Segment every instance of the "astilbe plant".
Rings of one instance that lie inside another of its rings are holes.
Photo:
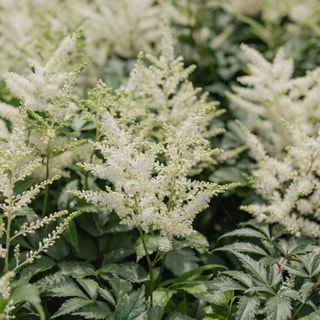
[[[79,213],[75,212],[70,214],[49,234],[39,242],[38,247],[34,250],[21,250],[24,245],[19,239],[26,236],[68,214],[66,210],[54,213],[43,219],[37,219],[31,223],[27,221],[23,223],[18,227],[14,226],[13,222],[23,216],[38,217],[29,206],[32,200],[35,199],[39,192],[47,186],[55,181],[59,177],[55,176],[50,179],[45,180],[28,188],[23,187],[21,191],[21,185],[41,164],[41,158],[37,157],[34,149],[25,143],[26,128],[24,119],[22,119],[23,112],[22,111],[16,120],[16,123],[8,139],[3,138],[0,142],[0,233],[1,244],[0,247],[2,261],[1,266],[3,270],[0,277],[1,287],[0,297],[1,301],[0,315],[1,319],[13,319],[16,312],[17,304],[21,308],[24,302],[30,302],[35,308],[42,319],[44,319],[44,312],[40,303],[39,293],[35,287],[28,283],[28,280],[19,279],[19,282],[10,281],[21,268],[27,264],[31,263],[36,259],[40,258],[42,253],[52,246],[68,224]]]
[[[75,48],[80,31],[64,39],[48,61],[43,66],[36,60],[29,60],[30,67],[29,75],[24,76],[11,72],[5,73],[4,78],[7,86],[11,93],[21,100],[21,109],[25,115],[23,118],[26,123],[25,127],[28,133],[25,136],[25,142],[33,146],[37,153],[43,160],[41,164],[33,174],[38,180],[47,179],[56,175],[61,175],[66,176],[69,174],[64,169],[80,154],[85,154],[77,147],[86,143],[86,140],[79,140],[76,135],[71,133],[73,130],[72,126],[76,126],[77,117],[76,115],[78,108],[74,102],[72,89],[81,71],[85,68],[85,63],[80,66],[77,70],[70,72],[65,72],[63,67],[70,54]],[[2,108],[0,106],[0,115],[9,118],[12,125],[15,125],[15,118],[18,114],[17,110],[4,104]],[[45,193],[45,197],[43,207],[43,217],[46,213],[49,190],[47,185]]]
[[[192,237],[195,233],[192,224],[196,215],[208,207],[210,199],[214,196],[236,186],[237,184],[220,185],[213,183],[191,179],[192,169],[201,162],[212,162],[212,157],[221,152],[221,149],[211,149],[210,143],[204,136],[209,135],[205,130],[209,116],[215,116],[214,104],[205,102],[205,96],[197,98],[197,92],[186,79],[191,69],[183,69],[180,58],[174,60],[172,41],[169,31],[165,26],[161,58],[149,57],[152,64],[147,68],[140,63],[135,68],[127,86],[117,91],[114,96],[100,81],[97,88],[98,92],[105,89],[101,105],[106,106],[99,109],[97,130],[103,129],[98,135],[99,139],[91,143],[101,156],[93,158],[93,162],[80,163],[79,166],[104,182],[104,190],[75,190],[70,193],[93,204],[114,212],[119,216],[121,223],[138,229],[147,260],[149,268],[149,303],[153,305],[153,270],[157,263],[163,259],[165,255],[173,249],[173,240],[190,238],[189,245]],[[152,258],[145,239],[146,234],[157,236],[157,242],[152,251],[156,252]],[[132,108],[139,105],[138,110]]]

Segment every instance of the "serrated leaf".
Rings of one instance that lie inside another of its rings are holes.
[[[92,300],[96,300],[98,296],[98,283],[92,279],[88,279],[82,278],[84,279],[77,279],[77,281],[87,293]]]
[[[301,262],[308,273],[310,277],[317,275],[320,271],[320,260],[318,255],[314,252],[310,253],[308,253],[304,255],[301,255],[298,257],[300,261]]]
[[[308,315],[301,318],[298,319],[300,320],[313,320],[320,319],[320,310],[316,310],[318,311],[313,312]]]
[[[270,286],[274,288],[277,284],[279,284],[282,278],[282,275],[279,268],[276,264],[272,264],[274,265],[268,266],[268,283],[270,283]]]
[[[286,299],[282,297],[278,296],[274,296],[274,297],[268,299],[266,303],[266,310],[268,318],[268,319],[273,320],[287,320],[290,318],[291,314],[291,307],[290,302]]]
[[[179,276],[183,274],[199,267],[198,260],[199,262],[199,258],[197,257],[189,251],[185,249],[183,249],[178,252],[172,251],[167,253],[165,261],[165,265],[174,275],[175,276]],[[186,253],[187,254],[182,254],[182,253]]]
[[[307,300],[312,289],[314,285],[314,283],[308,281],[304,283],[303,284],[299,289],[299,293],[303,303],[305,303]]]
[[[241,271],[237,271],[232,270],[228,271],[224,271],[223,273],[230,276],[235,279],[241,282],[245,285],[250,288],[252,285],[253,287],[253,280],[251,276]]]
[[[272,295],[276,294],[275,290],[271,287],[262,284],[262,285],[259,286],[259,285],[252,286],[245,291],[244,293],[248,293],[253,292],[253,293],[258,292],[263,292],[270,293]]]
[[[229,251],[233,252],[235,251],[244,252],[253,253],[265,256],[268,256],[268,253],[260,247],[251,243],[247,242],[248,243],[242,242],[235,242],[233,243],[216,249],[213,251]]]
[[[228,291],[232,291],[236,290],[245,291],[247,288],[243,286],[234,280],[230,278],[226,277],[218,277],[220,278],[216,278],[209,282],[208,282],[207,286],[208,286],[212,293],[219,293]]]
[[[144,235],[144,239],[149,256],[150,255],[154,252],[158,250],[158,243],[160,236],[158,235]],[[141,237],[139,237],[136,242],[135,247],[137,257],[137,261],[138,263],[140,259],[146,255]]]
[[[77,251],[75,252],[79,252],[78,232],[77,229],[76,224],[74,220],[71,220],[66,227],[63,233],[63,236],[68,243]]]
[[[46,256],[43,256],[39,259],[35,260],[32,264],[28,265],[22,269],[21,274],[23,276],[28,274],[29,273],[33,274],[31,275],[33,276],[41,272],[43,272],[52,268],[55,266],[55,261],[52,259]]]
[[[209,247],[209,243],[207,239],[204,235],[199,232],[195,231],[197,232],[193,232],[191,235],[187,236],[185,240],[183,240],[184,244],[184,246],[190,247],[195,249],[200,253],[204,253],[207,248]]]
[[[259,280],[264,283],[268,285],[268,277],[265,266],[260,262],[253,259],[247,255],[238,252],[234,252],[234,253],[239,259],[244,268],[246,269]]]
[[[98,291],[101,297],[114,306],[115,306],[116,303],[114,298],[111,294],[110,292],[103,288],[100,287],[99,286]]]
[[[303,269],[293,265],[283,265],[282,268],[284,268],[286,270],[291,274],[305,278],[309,278],[309,276],[307,272]]]
[[[89,276],[93,276],[96,275],[96,271],[91,264],[87,263],[88,262],[76,261],[64,261],[60,263],[59,262],[60,272],[58,272],[62,275],[71,276],[74,278],[81,278]]]
[[[158,306],[162,308],[166,308],[165,307],[171,298],[171,297],[178,291],[165,288],[159,288],[153,291],[153,302],[155,306]]]
[[[157,320],[161,320],[163,315],[164,315],[164,311],[160,307],[156,306],[151,308],[148,311],[148,319]]]
[[[110,273],[121,277],[132,282],[134,282],[138,283],[147,281],[149,279],[149,275],[148,274],[142,266],[137,264],[133,262],[126,262],[128,263],[118,264],[112,264],[106,265],[101,268],[97,271],[102,278],[105,273]]]
[[[145,299],[144,288],[141,288],[134,292],[129,295],[127,294],[122,297],[118,304],[114,314],[114,320],[144,320],[146,313],[147,315]]]
[[[170,279],[163,282],[158,285],[158,287],[162,287],[166,286],[170,284],[176,283],[188,280],[193,278],[193,276],[194,276],[208,270],[216,268],[227,269],[225,266],[219,265],[205,265],[200,267],[199,267],[187,272],[176,278]]]
[[[204,283],[200,282],[193,282],[195,281],[187,283],[181,284],[179,284],[179,283],[172,286],[176,289],[182,290],[192,295],[198,299],[211,303],[215,302],[214,301],[214,297],[211,292],[209,292],[208,288]]]
[[[250,297],[246,296],[242,296],[239,301],[236,313],[236,320],[254,320],[255,316],[260,304],[260,299],[256,296],[252,296]]]
[[[117,277],[112,277],[114,278],[108,279],[110,284],[112,288],[117,301],[119,301],[121,297],[132,290],[132,286],[130,282]]]
[[[241,237],[251,237],[255,238],[264,239],[267,237],[262,233],[261,232],[251,228],[243,228],[241,229],[237,229],[230,232],[228,232],[222,235],[219,239],[219,240],[226,237],[230,237],[234,236]]]
[[[30,284],[25,284],[14,288],[12,291],[10,298],[18,302],[29,302],[35,308],[39,315],[41,320],[45,320],[45,315],[41,302],[39,293],[36,287]]]
[[[270,231],[269,226],[269,225],[263,222],[258,222],[257,220],[253,219],[243,223],[246,225],[248,225],[256,229],[265,235],[264,239],[271,239]]]
[[[278,292],[278,294],[281,296],[288,297],[295,300],[301,301],[301,295],[300,297],[299,292],[293,289],[283,289]]]
[[[113,315],[109,307],[106,303],[99,301],[95,301],[95,302],[88,305],[75,312],[72,313],[72,315],[80,316],[85,319],[108,319],[108,315],[109,316]]]
[[[87,305],[92,303],[90,300],[76,297],[77,298],[73,298],[69,299],[63,303],[57,312],[52,315],[52,318],[54,318],[58,317],[62,315],[66,315],[79,309]]]
[[[68,277],[63,278],[59,283],[59,286],[55,287],[53,287],[49,290],[51,295],[51,296],[60,297],[78,297],[88,299],[87,297],[72,279]]]

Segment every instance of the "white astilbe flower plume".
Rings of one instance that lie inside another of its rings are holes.
[[[298,236],[301,234],[318,237],[320,236],[320,205],[319,201],[320,193],[320,183],[319,179],[320,167],[320,138],[319,134],[315,137],[311,137],[307,135],[300,129],[284,121],[284,127],[290,136],[292,142],[292,146],[286,148],[286,152],[285,156],[276,158],[267,154],[259,140],[239,123],[245,135],[250,149],[254,157],[257,161],[257,169],[252,172],[253,177],[250,180],[255,190],[263,199],[265,203],[255,203],[250,205],[242,206],[242,209],[252,214],[260,221],[264,221],[268,223],[275,223],[283,225],[290,232]]]
[[[6,73],[4,76],[8,89],[19,98],[24,98],[26,108],[31,110],[42,111],[50,110],[54,107],[48,102],[48,99],[59,95],[61,89],[70,74],[65,72],[61,72],[60,69],[62,64],[67,57],[69,52],[75,47],[77,35],[76,33],[70,37],[66,37],[52,56],[44,66],[34,60],[29,60],[30,68],[31,68],[30,73],[27,77],[12,72]]]
[[[172,126],[166,126],[164,132],[164,140],[157,143],[146,140],[145,133],[148,128],[138,131],[134,129],[132,125],[126,128],[120,126],[121,120],[113,117],[107,110],[104,114],[103,119],[105,130],[105,141],[94,143],[96,149],[100,151],[104,159],[104,163],[100,164],[85,163],[79,165],[95,176],[111,182],[114,188],[106,187],[106,191],[72,191],[75,195],[91,203],[106,206],[109,211],[114,210],[122,220],[124,224],[142,229],[146,233],[151,231],[159,232],[162,237],[159,245],[161,250],[171,250],[170,241],[175,237],[186,237],[193,232],[192,224],[194,217],[208,206],[211,197],[230,188],[235,185],[220,186],[213,183],[189,180],[187,176],[193,166],[221,150],[211,150],[208,143],[201,135],[198,124],[206,115],[205,111],[200,110],[198,114],[194,114],[176,128]]]
[[[121,116],[125,119],[141,117],[157,118],[157,120],[175,126],[186,119],[204,106],[214,109],[216,102],[207,102],[207,94],[199,95],[201,89],[193,87],[192,83],[188,79],[190,73],[194,70],[195,66],[184,67],[183,56],[175,57],[174,53],[173,40],[169,28],[165,22],[162,23],[162,31],[161,54],[158,58],[148,53],[145,57],[141,54],[136,65],[130,75],[127,85],[121,88],[118,92],[125,92],[130,98],[130,104],[124,102],[121,112]],[[212,111],[203,120],[200,126],[204,135],[210,134],[206,127],[210,121],[216,114]]]
[[[282,48],[278,50],[277,54],[273,62],[271,63],[264,59],[262,55],[255,50],[243,44],[242,49],[249,62],[248,66],[250,75],[243,76],[237,79],[244,86],[237,86],[233,88],[234,93],[228,93],[229,97],[234,104],[252,114],[256,114],[256,119],[254,123],[254,127],[264,139],[264,147],[273,155],[277,155],[282,152],[285,146],[292,144],[292,140],[282,124],[281,119],[284,119],[298,126],[308,135],[316,134],[318,129],[316,124],[320,117],[320,110],[318,100],[320,93],[320,88],[317,80],[319,76],[320,69],[309,72],[303,77],[296,78],[292,78],[293,68],[293,63],[292,59],[286,59]]]

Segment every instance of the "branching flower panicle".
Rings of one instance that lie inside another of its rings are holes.
[[[305,76],[297,78],[292,78],[293,70],[293,60],[285,57],[283,48],[279,49],[273,63],[268,62],[262,55],[255,50],[243,44],[242,49],[245,55],[250,61],[248,65],[250,75],[243,76],[237,79],[244,86],[237,86],[233,88],[235,93],[228,93],[229,97],[234,104],[252,114],[256,115],[254,122],[255,127],[264,139],[264,144],[267,149],[272,155],[276,155],[282,152],[285,146],[293,144],[282,123],[280,119],[284,119],[300,127],[307,135],[316,134],[318,128],[315,124],[319,119],[319,111],[318,102],[316,98],[319,94],[319,88],[318,81],[319,69],[308,72]]]
[[[252,172],[253,176],[251,181],[256,191],[265,200],[265,204],[253,204],[241,207],[242,209],[252,214],[260,221],[282,224],[287,230],[296,235],[304,234],[319,237],[320,235],[319,187],[320,153],[320,141],[319,136],[315,137],[311,137],[307,135],[300,129],[284,121],[284,126],[290,135],[293,145],[286,148],[286,157],[276,158],[268,155],[263,146],[254,135],[241,125],[243,131],[247,139],[249,148],[257,161],[258,168]]]

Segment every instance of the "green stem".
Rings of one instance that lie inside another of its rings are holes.
[[[150,257],[147,250],[146,244],[145,242],[143,233],[140,227],[138,227],[138,231],[139,231],[142,242],[146,256],[148,264],[149,269],[150,287],[149,291],[150,299],[150,307],[154,306],[153,305],[153,265],[151,261]]]
[[[49,184],[47,184],[45,190],[45,195],[43,205],[42,214],[42,218],[44,218],[46,214],[47,205],[49,192]],[[46,180],[49,179],[49,170],[50,152],[50,140],[49,140],[47,148],[46,161]]]
[[[320,284],[320,282],[316,282],[318,283],[315,283],[310,292],[306,300],[306,301],[310,298],[312,294],[315,290]],[[293,320],[295,318],[302,308],[306,303],[307,302],[305,302],[301,303],[301,304],[296,311],[293,316]]]
[[[5,272],[7,273],[9,270],[9,260],[10,244],[11,240],[12,240],[10,236],[11,230],[12,215],[13,213],[12,209],[9,209],[7,212],[7,227],[5,232],[6,234],[6,246],[5,265]],[[9,207],[12,208],[13,208],[14,202],[13,198],[14,180],[15,173],[14,168],[11,172],[11,173],[10,185],[12,192],[9,198]]]
[[[8,220],[7,221],[6,238],[6,246],[5,263],[5,272],[6,274],[9,270],[9,258],[10,244],[11,240],[10,238],[11,226],[12,216],[11,209],[8,213],[7,211],[8,217],[7,215]]]

